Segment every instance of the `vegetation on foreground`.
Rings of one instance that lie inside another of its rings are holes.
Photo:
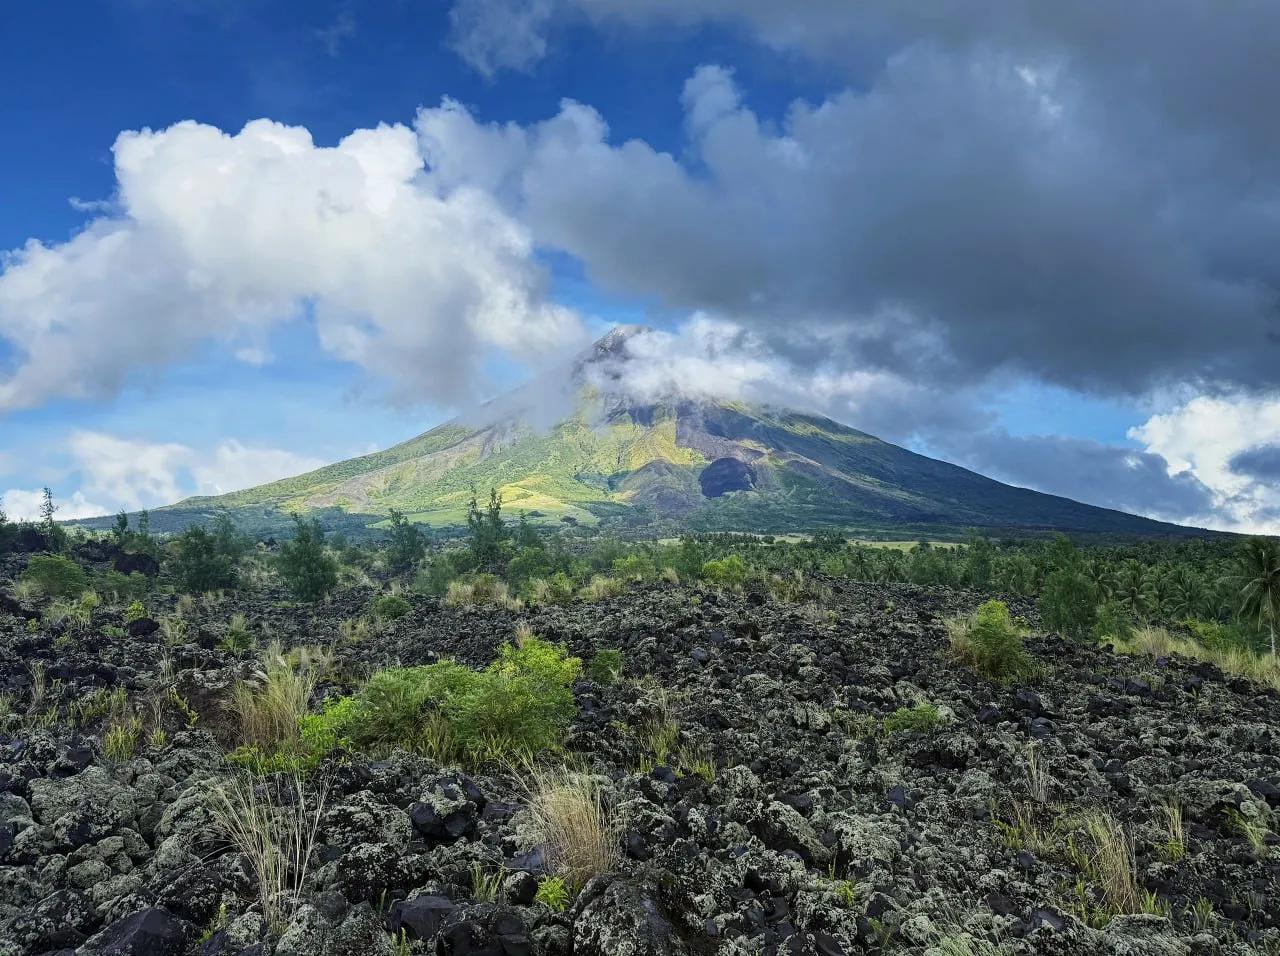
[[[1269,538],[1086,547],[1062,538],[887,549],[830,535],[783,541],[735,534],[640,542],[544,531],[504,518],[500,496],[472,500],[466,538],[440,541],[397,515],[383,544],[357,546],[301,520],[287,541],[252,541],[228,517],[166,538],[122,514],[110,534],[86,536],[48,521],[0,529],[0,953],[128,951],[285,954],[525,952],[555,954],[752,952],[1109,953],[1127,951],[1280,952],[1280,758],[1272,740],[1280,714],[1280,667],[1271,648],[1280,598],[1280,552]]]

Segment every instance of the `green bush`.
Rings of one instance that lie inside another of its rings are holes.
[[[1123,605],[1113,601],[1108,601],[1098,606],[1093,627],[1093,636],[1098,640],[1114,639],[1120,641],[1127,641],[1132,637],[1134,628],[1129,612]]]
[[[323,598],[337,585],[338,569],[336,560],[326,552],[324,545],[324,533],[317,519],[308,522],[295,515],[295,537],[281,544],[276,563],[281,576],[295,597],[307,601],[317,601]]]
[[[131,623],[147,616],[147,610],[140,600],[133,600],[126,609],[123,616],[125,623]]]
[[[965,621],[953,622],[951,626],[952,645],[958,656],[985,677],[998,683],[1007,683],[1032,672],[1032,664],[1023,642],[1023,636],[1013,622],[1007,606],[1002,601],[992,600],[981,605],[972,617]]]
[[[735,554],[731,554],[726,557],[707,561],[702,565],[700,573],[703,580],[720,587],[739,587],[746,581],[747,569],[742,558]]]
[[[371,611],[375,616],[385,620],[398,620],[411,612],[413,606],[403,597],[396,594],[386,594],[378,597],[372,602]]]
[[[616,649],[601,649],[595,653],[586,669],[586,676],[595,683],[605,685],[615,683],[621,676],[623,668],[623,657],[620,651]]]
[[[921,702],[909,707],[901,707],[885,717],[883,721],[883,728],[886,733],[917,732],[925,733],[934,730],[941,722],[941,716],[937,707],[931,703]]]
[[[402,746],[424,751],[442,759],[453,756],[477,764],[489,759],[528,757],[540,751],[556,749],[576,711],[571,685],[581,670],[581,661],[560,646],[529,636],[518,646],[504,643],[496,660],[480,672],[451,661],[406,668],[392,668],[376,673],[358,695],[329,704],[320,714],[307,718],[300,729],[310,748],[328,746]]]
[[[22,578],[39,588],[44,595],[54,598],[65,597],[74,594],[78,595],[87,589],[87,577],[84,570],[72,560],[59,555],[39,554],[31,557]]]

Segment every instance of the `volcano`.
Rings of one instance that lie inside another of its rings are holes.
[[[524,514],[539,524],[589,526],[639,533],[670,534],[683,531],[810,532],[825,529],[906,536],[958,534],[973,528],[989,534],[1059,532],[1132,536],[1184,536],[1203,532],[1001,483],[953,464],[921,455],[825,417],[796,410],[734,402],[677,398],[640,402],[613,388],[633,328],[612,331],[576,360],[569,375],[558,377],[573,389],[571,411],[547,428],[531,424],[527,412],[538,388],[536,383],[493,402],[484,420],[455,419],[393,447],[276,482],[222,496],[193,498],[153,513],[158,528],[175,527],[225,509],[259,530],[284,524],[293,513],[322,515],[326,523],[353,530],[377,525],[395,508],[416,521],[439,527],[462,526],[470,497],[498,489],[508,515]]]

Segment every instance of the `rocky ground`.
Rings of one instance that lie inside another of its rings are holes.
[[[951,659],[944,618],[973,610],[985,595],[833,581],[799,601],[668,584],[633,585],[615,599],[534,609],[443,608],[437,600],[411,595],[412,613],[356,644],[340,636],[340,621],[364,614],[374,591],[353,587],[320,608],[299,608],[272,592],[186,608],[186,633],[99,610],[89,627],[46,626],[27,603],[0,597],[0,690],[11,704],[0,720],[0,953],[397,954],[639,956],[674,954],[1036,953],[1067,954],[1280,953],[1280,849],[1269,824],[1280,801],[1280,697],[1198,663],[1130,658],[1044,636],[1028,641],[1040,668],[1032,680],[1003,688],[986,682]],[[522,622],[587,659],[601,647],[622,651],[625,678],[608,686],[580,680],[567,754],[601,776],[617,820],[623,861],[617,872],[593,879],[563,913],[533,900],[543,857],[529,840],[522,783],[509,773],[467,772],[406,753],[330,760],[310,782],[328,789],[310,881],[282,935],[267,934],[248,866],[210,824],[211,785],[228,776],[225,694],[254,668],[254,652],[221,649],[230,613],[245,613],[257,637],[332,648],[332,677],[319,696],[378,667],[451,657],[482,666]],[[1132,838],[1136,877],[1156,913],[1111,914],[1081,857],[1072,821],[1089,810],[1108,810]],[[116,760],[103,747],[101,719],[84,703],[118,687],[136,701],[160,700],[134,755]],[[678,756],[648,762],[641,732],[665,705],[679,723]],[[883,718],[924,701],[937,707],[937,721],[886,731]],[[496,900],[474,899],[473,869],[502,875]],[[1186,853],[1171,848],[1166,807],[1182,809]]]

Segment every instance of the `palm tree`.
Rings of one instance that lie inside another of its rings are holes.
[[[1271,656],[1276,655],[1276,627],[1280,614],[1280,542],[1273,538],[1253,537],[1246,541],[1241,552],[1238,579],[1240,602],[1240,615],[1256,624],[1260,630],[1265,624],[1269,635]]]

